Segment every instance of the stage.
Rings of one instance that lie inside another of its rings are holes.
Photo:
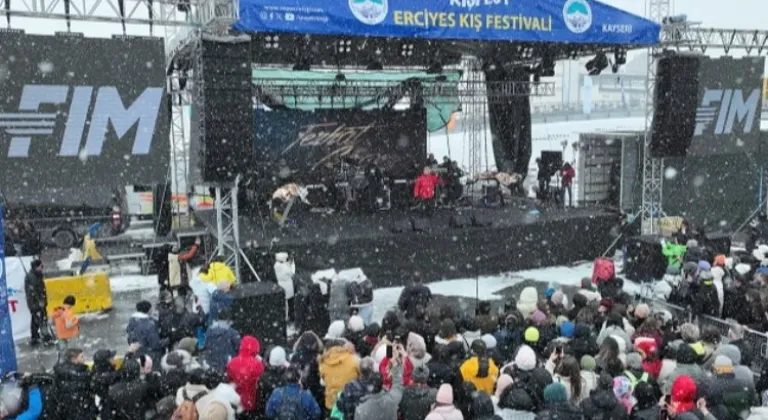
[[[609,232],[618,222],[618,215],[597,209],[550,209],[534,215],[516,206],[495,209],[477,208],[465,211],[438,208],[429,221],[429,232],[394,232],[393,227],[419,215],[413,211],[395,210],[373,214],[323,214],[300,212],[290,215],[297,220],[297,225],[280,229],[274,222],[266,218],[240,216],[239,222],[241,246],[254,239],[260,247],[272,247],[272,252],[289,251],[293,253],[298,267],[311,271],[329,268],[341,269],[361,267],[378,288],[402,285],[401,273],[421,271],[426,279],[433,280],[463,278],[573,263],[577,261],[591,260],[600,255],[612,242]],[[456,213],[492,221],[492,226],[459,228],[450,226],[450,220]],[[197,211],[195,218],[212,232],[216,232],[216,212],[212,211]]]

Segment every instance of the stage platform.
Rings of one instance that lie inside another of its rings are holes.
[[[612,241],[609,231],[618,221],[618,215],[598,209],[549,209],[535,215],[516,206],[495,209],[476,208],[469,210],[438,209],[430,219],[428,232],[393,232],[393,227],[419,214],[411,211],[395,210],[373,214],[320,214],[305,212],[293,214],[298,225],[282,228],[268,218],[240,217],[240,240],[243,247],[248,240],[256,240],[260,247],[272,247],[272,252],[289,251],[295,255],[297,266],[309,271],[331,268],[340,269],[361,267],[378,288],[402,285],[401,274],[419,270],[430,280],[463,278],[558,265],[593,259],[604,251]],[[450,226],[451,217],[457,214],[473,216],[492,222],[492,226],[459,228]],[[212,232],[216,230],[216,211],[198,211],[195,218]]]

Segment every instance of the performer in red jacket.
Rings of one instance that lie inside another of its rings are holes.
[[[571,164],[566,162],[561,170],[562,183],[563,191],[563,203],[565,197],[566,191],[568,195],[568,206],[572,208],[572,186],[573,180],[575,176],[575,169],[571,165]]]
[[[435,205],[436,187],[442,183],[441,178],[432,173],[430,167],[425,167],[422,174],[416,178],[414,186],[414,197],[419,203],[420,207],[424,210],[427,215],[431,215]]]

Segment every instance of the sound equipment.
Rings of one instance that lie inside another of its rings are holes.
[[[153,220],[155,229],[155,233],[159,236],[166,236],[171,232],[172,226],[172,208],[171,183],[159,184],[154,187],[153,192]]]
[[[200,142],[202,159],[201,170],[204,182],[231,182],[239,174],[244,174],[249,170],[254,148],[253,136],[252,79],[250,60],[251,42],[217,42],[203,40],[202,45],[202,77],[204,82],[195,99],[196,108],[199,107],[203,137]]]
[[[478,227],[488,227],[492,226],[494,222],[492,217],[490,216],[485,215],[481,214],[474,214],[472,217],[473,226]]]
[[[651,155],[656,158],[675,157],[685,157],[694,134],[699,96],[699,73],[701,60],[698,56],[675,55],[660,59],[658,63],[655,96],[655,109],[652,127]]]
[[[731,239],[730,235],[721,232],[706,234],[707,242],[707,246],[713,251],[715,255],[719,254],[730,255],[731,245]]]
[[[634,281],[643,282],[651,281],[662,278],[666,272],[667,264],[667,260],[661,252],[661,245],[660,238],[653,236],[637,236],[629,238],[627,245],[627,261],[624,270],[624,275],[629,279]]]
[[[430,220],[425,218],[420,218],[414,217],[410,220],[412,221],[413,231],[418,232],[431,232],[431,227]]]
[[[453,228],[462,228],[471,227],[473,223],[472,220],[472,216],[470,215],[457,214],[452,216],[449,222],[449,226]]]
[[[541,162],[542,166],[547,172],[550,176],[554,176],[563,166],[563,155],[561,151],[541,151]]]
[[[405,219],[401,220],[398,220],[393,223],[392,228],[392,233],[400,233],[409,232],[413,231],[413,225],[411,219]]]
[[[232,290],[233,298],[231,309],[233,328],[239,332],[241,336],[250,335],[257,337],[265,348],[271,346],[285,346],[287,341],[286,303],[284,290],[277,283],[261,281],[261,282],[242,284]]]

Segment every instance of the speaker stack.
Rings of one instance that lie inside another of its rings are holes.
[[[285,347],[287,340],[287,329],[285,301],[285,291],[276,283],[263,281],[259,282],[242,284],[232,290],[234,299],[231,307],[233,326],[241,335],[252,335],[258,338],[264,347],[279,345]]]
[[[675,55],[660,59],[658,63],[655,96],[655,109],[652,127],[652,139],[650,147],[651,155],[656,158],[675,157],[685,157],[694,133],[698,105],[700,57],[695,56]]]
[[[653,236],[637,236],[629,239],[627,246],[627,262],[624,271],[626,277],[631,280],[641,282],[646,282],[662,278],[666,271],[667,261],[661,252],[661,245],[660,238]]]

